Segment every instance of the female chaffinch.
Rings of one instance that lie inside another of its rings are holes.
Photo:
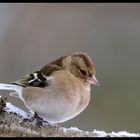
[[[35,115],[50,123],[54,123],[55,124],[64,122],[73,118],[79,114],[88,106],[90,99],[90,85],[100,85],[95,76],[95,68],[93,62],[89,56],[85,53],[79,52],[81,53],[76,53],[66,56],[60,58],[46,65],[38,71],[29,74],[14,82],[8,83],[6,84],[0,83],[0,89],[5,90],[13,90],[16,92],[11,93],[11,96],[18,96],[24,103],[31,113],[35,112]]]

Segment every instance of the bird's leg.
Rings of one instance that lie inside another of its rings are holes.
[[[32,122],[33,127],[34,126],[39,125],[37,126],[46,125],[44,124],[50,125],[49,122],[48,122],[44,120],[42,119],[44,118],[39,117],[39,116],[35,111],[34,114],[32,117],[23,119],[23,121],[28,121]]]
[[[49,122],[45,121],[40,117],[39,117],[37,113],[35,111],[33,118],[34,116],[34,120],[37,121],[35,123],[40,126],[44,123],[43,122],[47,123],[50,127],[51,125]],[[59,123],[57,123],[53,126],[58,129],[61,127],[61,124]]]
[[[47,124],[48,126],[52,126],[50,123],[44,120],[43,121],[43,117],[42,119],[35,111],[33,116],[29,118],[25,118],[23,121],[28,121],[32,122],[33,127],[34,126],[38,125],[36,126],[40,126],[44,124],[42,123],[46,123],[43,125]],[[57,123],[53,125],[55,128],[59,129],[61,126],[59,123]]]
[[[36,122],[38,125],[42,125],[43,121],[44,120],[40,117],[39,117],[37,113],[35,112],[33,117]]]
[[[35,115],[29,118],[25,118],[24,121],[28,121],[33,122],[33,121],[40,122],[44,120],[40,117],[39,117],[37,113],[36,112],[33,114]]]

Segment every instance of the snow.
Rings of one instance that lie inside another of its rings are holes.
[[[130,137],[140,137],[140,135],[139,134],[129,133],[125,131],[120,131],[118,132],[114,132],[110,133],[110,136],[113,137],[125,137],[123,136],[127,137],[125,136]]]
[[[68,131],[77,131],[81,132],[83,130],[80,130],[76,127],[64,128],[66,127],[61,127],[60,130],[62,130],[64,133]]]
[[[113,137],[140,137],[140,135],[139,134],[129,133],[125,131],[121,131],[117,132],[112,131],[111,133],[106,133],[105,131],[101,131],[94,129],[95,130],[91,132],[92,133],[97,135],[97,137],[108,137],[106,136]],[[81,130],[76,127],[72,127],[68,128],[63,127],[59,129],[61,130],[65,133],[69,131],[75,131],[82,132],[82,130]],[[89,134],[90,132],[88,131],[83,131],[87,133],[85,134]]]
[[[20,116],[22,116],[24,118],[28,118],[29,116],[30,115],[21,109],[17,107],[16,107],[10,103],[6,103],[6,106],[5,111],[9,112],[13,112]]]
[[[111,133],[106,133],[105,131],[101,131],[95,130],[91,133],[95,133],[99,136],[97,137],[107,137],[105,136],[114,137],[140,137],[140,135],[139,134],[129,133],[125,131],[121,131],[117,132],[112,131]]]
[[[104,131],[101,131],[94,129],[95,130],[91,133],[97,134],[98,137],[105,137],[109,135]]]
[[[130,132],[122,131],[116,132],[112,131],[111,133],[106,133],[105,131],[101,131],[94,129],[94,131],[90,132],[89,131],[85,131],[81,130],[76,127],[64,128],[66,127],[61,127],[60,130],[61,130],[65,133],[69,131],[79,132],[83,132],[87,134],[88,135],[90,133],[97,134],[97,137],[108,137],[106,136],[113,137],[140,137],[140,134],[128,133]],[[13,112],[20,116],[22,116],[24,118],[28,118],[30,115],[21,109],[17,107],[16,107],[10,103],[6,103],[6,106],[5,111],[9,112]]]

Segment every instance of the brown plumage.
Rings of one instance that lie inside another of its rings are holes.
[[[90,100],[90,86],[91,84],[98,85],[100,85],[99,84],[95,76],[95,68],[93,62],[89,56],[85,53],[79,52],[81,53],[76,53],[66,56],[60,58],[46,65],[38,71],[23,77],[19,80],[10,84],[0,84],[0,88],[2,89],[15,90],[26,106],[31,112],[35,112],[39,115],[38,116],[51,123],[61,123],[71,119],[76,116],[80,113],[87,107]]]

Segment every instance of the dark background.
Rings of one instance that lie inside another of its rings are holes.
[[[74,3],[48,4],[38,4],[40,3],[32,4],[7,4],[1,3],[0,6],[0,82],[9,82],[17,80],[22,76],[37,70],[47,63],[64,55],[70,54],[74,52],[82,51],[88,53],[94,61],[96,68],[96,75],[101,85],[100,87],[92,87],[91,101],[87,109],[75,118],[61,125],[68,127],[76,126],[81,129],[91,131],[95,129],[100,130],[104,130],[108,132],[115,131],[121,131],[125,130],[129,132],[139,133],[140,129],[139,123],[140,119],[140,87],[139,85],[140,71],[140,4],[138,3],[93,3],[85,4],[87,3],[79,4]],[[8,101],[13,103],[15,105],[21,107],[27,111],[22,102],[19,100],[8,96]],[[4,94],[1,90],[1,95],[8,95],[8,90]]]

